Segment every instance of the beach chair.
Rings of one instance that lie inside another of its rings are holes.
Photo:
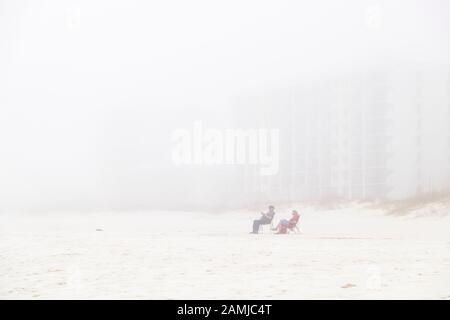
[[[270,223],[271,224],[267,224],[261,225],[259,227],[258,233],[271,233],[272,229],[274,228],[273,223],[273,218]]]
[[[301,233],[299,227],[298,229],[298,225],[299,219],[301,217],[297,217],[299,218],[295,220],[296,221],[290,222],[290,223],[287,227],[287,231],[290,233]]]
[[[268,224],[259,225],[258,233],[271,233],[272,230],[274,226],[273,227],[273,223],[275,215],[274,215]]]

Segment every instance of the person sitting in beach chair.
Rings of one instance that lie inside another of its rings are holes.
[[[297,224],[299,220],[300,216],[296,210],[292,210],[292,216],[289,220],[285,219],[280,220],[280,221],[276,228],[275,228],[271,230],[276,231],[276,234],[285,234],[289,231],[299,230],[298,229]]]
[[[274,207],[275,206],[270,205],[269,207],[269,211],[266,213],[261,213],[262,217],[253,221],[253,228],[252,232],[249,233],[253,234],[258,234],[260,226],[262,225],[271,224],[272,221],[275,214]]]

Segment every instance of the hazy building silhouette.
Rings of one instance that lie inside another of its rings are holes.
[[[239,175],[242,198],[248,204],[269,201],[288,202],[306,200],[342,199],[355,200],[370,200],[413,196],[419,193],[440,191],[448,186],[449,166],[442,163],[449,157],[448,137],[450,116],[449,73],[420,65],[400,65],[331,78],[258,93],[240,99],[237,104],[234,121],[237,126],[253,128],[280,128],[280,169],[278,174],[273,176],[261,176],[253,166],[242,167]]]

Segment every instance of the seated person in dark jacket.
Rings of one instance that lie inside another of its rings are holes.
[[[266,213],[261,213],[261,218],[253,221],[253,230],[249,233],[257,234],[259,229],[260,225],[270,224],[271,223],[274,216],[275,215],[274,206],[270,205],[272,206],[269,206],[269,211]]]

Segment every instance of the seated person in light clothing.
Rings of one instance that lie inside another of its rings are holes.
[[[272,229],[273,231],[277,231],[276,234],[286,234],[288,230],[292,230],[296,227],[299,220],[300,216],[296,210],[292,210],[292,216],[289,220],[285,219],[280,220],[280,221],[276,228]]]

